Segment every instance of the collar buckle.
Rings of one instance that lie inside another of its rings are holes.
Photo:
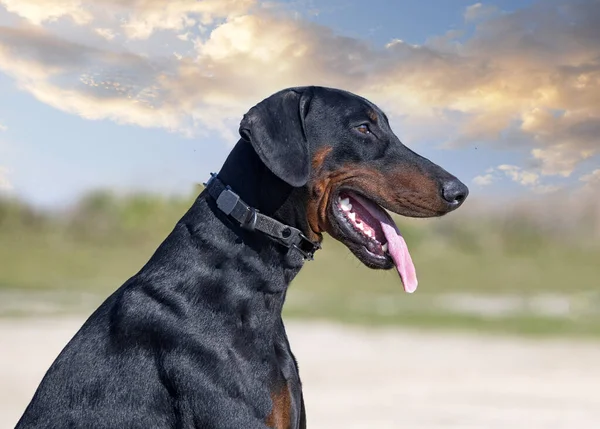
[[[317,250],[321,249],[321,244],[318,242],[314,242],[300,232],[299,237],[304,241],[298,244],[292,244],[292,247],[302,254],[305,259],[310,261],[314,260],[314,255]],[[305,250],[301,247],[304,242],[309,249]]]
[[[225,213],[226,215],[230,215],[235,207],[238,203],[240,201],[240,197],[235,192],[234,193],[228,185],[225,190],[221,192],[216,202],[219,209]]]

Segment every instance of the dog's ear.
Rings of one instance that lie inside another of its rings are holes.
[[[264,164],[278,177],[292,186],[297,187],[305,186],[309,178],[310,172],[309,146],[305,131],[305,120],[312,97],[312,92],[310,88],[289,89],[276,93],[262,101],[248,111],[244,116],[240,124],[239,133],[243,139],[250,142]]]

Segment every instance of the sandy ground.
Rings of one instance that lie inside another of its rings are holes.
[[[600,429],[600,344],[563,341],[541,341],[510,338],[411,332],[393,330],[379,331],[342,327],[326,324],[288,323],[288,331],[293,348],[299,360],[305,390],[309,429],[397,428],[444,429],[454,428],[469,429]],[[0,320],[0,428],[13,428],[50,363],[82,323],[81,319],[35,320]]]

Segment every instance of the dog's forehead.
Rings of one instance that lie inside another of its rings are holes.
[[[322,103],[323,107],[334,111],[338,114],[340,113],[354,116],[358,114],[366,115],[372,120],[376,122],[380,117],[385,115],[381,109],[373,103],[365,98],[344,90],[325,88],[322,88],[315,94]]]

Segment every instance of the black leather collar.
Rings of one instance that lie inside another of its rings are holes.
[[[216,200],[217,206],[222,212],[238,221],[241,227],[250,231],[258,231],[264,233],[272,239],[288,248],[293,248],[301,253],[305,260],[313,260],[314,253],[321,248],[320,243],[311,241],[298,229],[284,224],[272,218],[262,214],[256,209],[248,205],[234,192],[218,178],[216,173],[211,173],[211,177],[205,185],[212,198]]]

